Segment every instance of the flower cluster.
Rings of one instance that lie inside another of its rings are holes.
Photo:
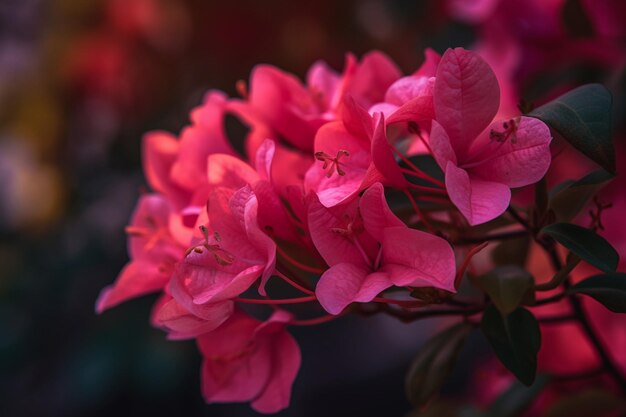
[[[473,252],[453,247],[458,231],[491,221],[501,215],[510,205],[511,189],[537,183],[545,174],[551,163],[549,127],[537,118],[500,113],[500,87],[492,69],[478,54],[460,48],[447,50],[442,56],[427,49],[425,63],[413,73],[404,77],[394,63],[380,52],[369,53],[360,60],[348,54],[343,72],[337,73],[322,61],[312,65],[304,82],[270,65],[257,65],[248,82],[237,84],[243,98],[230,98],[218,91],[209,91],[202,105],[191,112],[191,122],[177,137],[165,132],[148,133],[143,142],[144,170],[152,192],[141,197],[127,231],[130,260],[113,285],[102,292],[96,306],[99,313],[128,299],[152,292],[162,293],[153,311],[152,323],[168,332],[169,339],[196,339],[203,357],[202,388],[206,402],[249,402],[259,412],[272,413],[288,406],[292,384],[300,365],[300,349],[286,327],[321,323],[375,303],[405,307],[409,312],[456,293]],[[303,319],[285,307],[301,303],[318,303],[327,314]],[[249,129],[242,144],[231,139],[225,125],[226,117],[235,117]],[[286,282],[300,295],[293,298],[273,298],[270,294],[276,281]],[[261,322],[241,306],[258,303],[274,309],[270,317]],[[438,225],[454,225],[452,231]]]

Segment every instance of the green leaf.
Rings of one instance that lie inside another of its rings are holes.
[[[587,295],[595,299],[611,311],[618,313],[626,313],[626,273],[611,273],[607,274],[593,276],[574,285],[568,289],[568,293],[577,293]]]
[[[531,240],[530,236],[524,236],[519,238],[505,240],[497,245],[494,249],[491,254],[492,259],[496,265],[515,265],[524,266],[527,260],[530,247]]]
[[[416,407],[425,405],[433,395],[437,394],[451,372],[454,366],[457,357],[460,352],[467,337],[474,327],[467,323],[461,323],[451,327],[432,338],[421,348],[410,367],[405,382],[406,393],[409,400]]]
[[[577,181],[568,180],[556,186],[551,192],[550,205],[550,209],[555,213],[557,221],[562,222],[570,221],[580,212],[595,193],[615,177],[602,168],[589,174]]]
[[[607,391],[603,391],[598,389],[590,389],[571,396],[566,396],[551,406],[542,417],[583,417],[603,415],[623,415],[626,411],[626,401]]]
[[[524,384],[530,386],[535,379],[537,363],[537,356],[541,343],[541,335],[538,323],[532,313],[521,307],[504,317],[492,304],[485,309],[481,323],[481,328],[501,362],[508,369]]]
[[[533,284],[534,280],[531,274],[519,266],[514,265],[499,266],[488,273],[478,277],[475,280],[476,285],[488,294],[493,303],[502,314],[506,315],[514,311],[520,304],[524,296]]]
[[[588,84],[570,91],[554,100],[530,112],[528,116],[540,119],[565,138],[570,144],[611,173],[615,173],[616,168],[615,159],[615,153],[611,138],[611,115],[612,97],[608,90],[600,84]]]
[[[502,393],[490,406],[486,414],[487,417],[516,417],[520,415],[531,405],[533,401],[549,381],[548,375],[540,375],[530,388],[522,384],[518,381],[514,381],[505,392]]]
[[[548,235],[564,246],[576,255],[604,272],[614,272],[619,262],[619,255],[608,241],[593,231],[573,224],[561,223],[557,223],[548,226],[541,230],[543,233]]]

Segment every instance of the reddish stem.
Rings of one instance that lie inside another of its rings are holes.
[[[442,182],[428,175],[421,170],[415,165],[405,156],[399,151],[396,148],[392,147],[392,151],[408,166],[415,171],[415,175],[421,178],[439,186],[445,189],[445,184]]]
[[[296,267],[304,271],[316,274],[321,274],[325,272],[325,270],[320,268],[316,268],[302,263],[296,260],[290,256],[282,249],[277,245],[276,248],[277,252],[287,261]]]
[[[434,234],[436,233],[435,229],[433,227],[419,208],[419,207],[416,202],[412,195],[409,191],[405,189],[403,191],[410,201],[415,211],[430,232]]]
[[[487,246],[488,246],[489,242],[485,242],[480,245],[476,246],[469,251],[460,267],[457,272],[455,279],[455,288],[459,288],[461,280],[473,257]]]
[[[237,302],[252,304],[274,305],[285,304],[296,304],[309,302],[318,300],[314,295],[309,296],[295,298],[281,299],[257,299],[237,298],[233,299]]]
[[[277,271],[276,269],[275,274],[293,287],[305,293],[311,295],[315,295],[314,291],[311,290],[297,283],[278,270]]]

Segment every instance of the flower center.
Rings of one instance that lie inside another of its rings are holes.
[[[519,125],[519,118],[507,120],[502,124],[504,131],[500,132],[495,130],[496,129],[491,129],[489,137],[490,137],[490,140],[494,140],[497,142],[503,143],[510,138],[512,143],[516,145],[517,141],[516,132]]]
[[[229,252],[221,248],[219,244],[221,238],[218,232],[214,232],[213,239],[216,243],[209,243],[209,238],[208,229],[204,225],[200,225],[199,228],[204,236],[204,240],[201,244],[190,247],[186,252],[185,256],[189,255],[192,251],[201,255],[205,249],[212,255],[217,263],[222,266],[226,266],[230,265],[235,261],[235,257]]]
[[[321,151],[315,153],[315,158],[323,163],[322,169],[326,171],[326,177],[330,178],[333,174],[336,171],[339,176],[345,176],[345,171],[343,170],[339,161],[342,156],[349,157],[350,153],[346,150],[338,150],[335,157],[333,157],[326,153]]]

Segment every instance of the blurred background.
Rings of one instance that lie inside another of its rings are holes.
[[[233,97],[237,80],[245,80],[256,63],[269,63],[302,77],[313,62],[321,58],[340,71],[347,51],[360,55],[374,48],[386,52],[406,74],[414,71],[422,61],[426,46],[442,52],[449,46],[477,46],[485,32],[504,26],[529,46],[538,66],[520,65],[514,72],[524,81],[520,89],[532,99],[541,91],[556,91],[585,81],[612,82],[614,88],[622,92],[624,63],[623,6],[611,1],[618,10],[605,13],[601,25],[584,10],[585,1],[551,1],[550,16],[558,21],[559,33],[549,32],[555,22],[538,20],[526,8],[485,16],[462,12],[452,1],[384,0],[320,0],[313,2],[234,0],[0,0],[0,416],[198,415],[207,416],[254,416],[248,405],[206,406],[199,388],[200,358],[193,341],[167,342],[163,333],[148,326],[152,297],[144,297],[97,316],[93,309],[98,292],[113,281],[127,259],[124,229],[137,198],[146,187],[141,168],[140,140],[144,132],[160,128],[176,133],[188,122],[188,114],[210,88],[221,89]],[[295,384],[291,407],[280,416],[402,415],[410,410],[403,388],[405,370],[418,347],[440,324],[433,322],[406,325],[387,317],[346,319],[313,328],[292,329],[303,350],[303,365]],[[590,43],[589,54],[580,59],[554,56],[555,46],[566,48],[562,37]],[[452,394],[467,384],[468,365],[462,361],[447,389]],[[487,350],[479,336],[471,346],[476,354]],[[504,59],[508,51],[495,49]],[[551,54],[553,61],[539,59]]]

